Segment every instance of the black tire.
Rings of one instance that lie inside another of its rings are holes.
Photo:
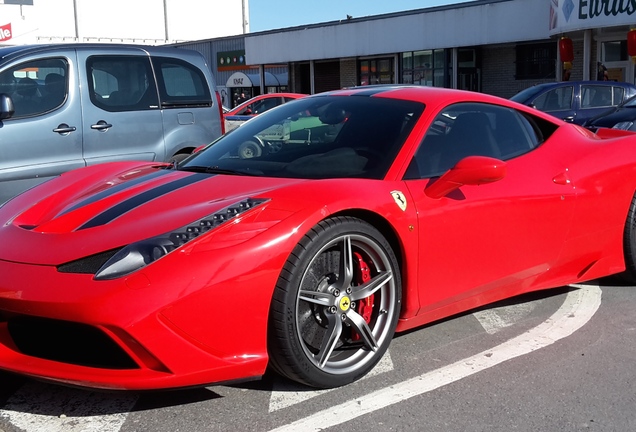
[[[238,150],[238,154],[240,159],[247,159],[259,157],[262,155],[263,150],[263,146],[258,141],[254,140],[249,140],[244,142],[239,146]]]
[[[636,194],[632,199],[625,224],[623,241],[626,270],[624,273],[620,274],[620,278],[630,282],[636,283]]]
[[[321,222],[306,234],[290,255],[279,277],[271,305],[268,331],[270,365],[276,372],[293,380],[316,388],[332,388],[353,382],[368,373],[384,355],[392,339],[399,315],[401,302],[401,280],[399,266],[390,245],[377,229],[362,220],[350,217],[335,217]]]

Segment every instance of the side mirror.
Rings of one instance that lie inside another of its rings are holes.
[[[484,156],[468,156],[460,161],[437,180],[430,184],[424,191],[427,196],[431,198],[438,199],[447,195],[451,192],[465,185],[477,185],[494,182],[502,179],[506,173],[506,163],[498,159]]]
[[[2,93],[0,96],[0,120],[8,119],[12,117],[15,111],[13,102],[11,98],[6,94]]]

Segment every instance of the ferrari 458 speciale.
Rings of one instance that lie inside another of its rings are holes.
[[[91,166],[63,174],[5,203],[0,209],[0,369],[65,384],[111,389],[175,388],[258,378],[270,369],[312,387],[326,388],[348,384],[369,372],[387,350],[395,331],[404,331],[511,296],[636,270],[636,136],[629,133],[596,134],[520,104],[479,93],[410,86],[373,86],[325,93],[295,100],[254,118],[178,164],[120,162]]]

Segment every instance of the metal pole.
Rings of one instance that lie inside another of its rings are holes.
[[[78,17],[77,0],[73,0],[73,5],[74,21],[75,39],[77,42],[81,42],[79,38],[79,30]]]
[[[167,6],[167,0],[163,0],[164,21],[164,28],[165,32],[164,35],[166,43],[170,42],[169,41],[168,21]]]

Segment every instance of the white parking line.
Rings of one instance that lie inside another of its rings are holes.
[[[476,312],[472,314],[480,323],[486,332],[490,334],[493,334],[506,327],[513,325],[524,317],[530,314],[537,304],[537,301],[499,307]]]
[[[601,290],[599,286],[585,285],[574,285],[580,289],[570,291],[561,307],[542,324],[498,346],[452,364],[339,405],[319,412],[287,425],[275,429],[270,432],[283,432],[318,431],[344,423],[355,418],[436,389],[509,360],[548,346],[557,341],[570,335],[588,322],[598,309],[601,303]]]
[[[329,392],[337,389],[313,390],[307,390],[306,386],[290,384],[275,384],[270,397],[269,410],[270,413],[305,401]],[[388,350],[386,353],[374,368],[366,375],[361,379],[363,380],[369,377],[393,370],[393,364]]]
[[[10,398],[4,408],[0,410],[0,417],[8,419],[12,425],[22,430],[33,432],[118,432],[121,428],[127,417],[137,400],[137,396],[131,393],[127,395],[106,393],[89,392],[44,384],[39,382],[32,382],[24,385]]]

